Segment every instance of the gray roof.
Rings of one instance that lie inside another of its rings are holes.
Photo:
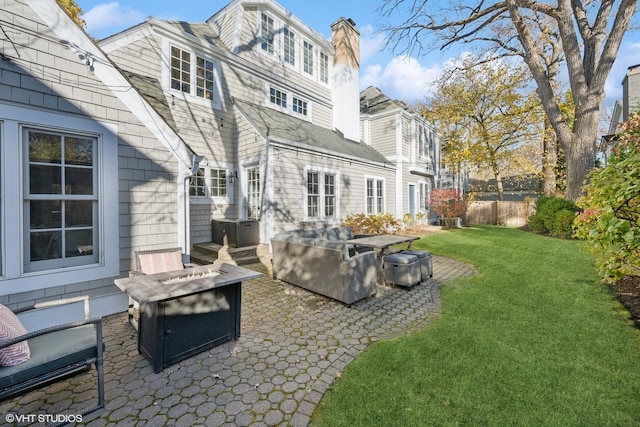
[[[164,120],[177,135],[178,133],[178,129],[174,119],[169,105],[160,83],[157,79],[150,77],[137,74],[130,71],[120,70],[123,75],[128,78],[131,84],[138,92]]]
[[[177,28],[186,33],[198,38],[204,44],[208,44],[227,50],[227,48],[219,37],[218,33],[214,30],[212,26],[206,23],[193,23],[182,21],[165,21],[169,24]]]
[[[322,127],[269,108],[234,99],[235,104],[249,121],[264,135],[282,142],[286,142],[292,145],[340,154],[370,162],[383,163],[390,163],[385,157],[369,145],[346,139],[339,132]]]
[[[400,109],[412,112],[414,112],[404,101],[394,100],[383,94],[379,88],[370,85],[369,87],[360,92],[360,112],[363,114],[375,114],[388,111],[392,111]]]

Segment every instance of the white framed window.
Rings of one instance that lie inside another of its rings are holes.
[[[285,63],[295,66],[296,62],[296,36],[294,32],[289,29],[290,28],[285,27],[283,31],[284,40],[283,41],[284,46],[283,47],[284,52],[283,58]]]
[[[261,196],[260,169],[259,166],[246,167],[246,197],[245,206],[247,219],[260,219],[261,203],[260,204]]]
[[[53,112],[7,105],[0,111],[1,149],[0,178],[5,184],[1,195],[0,212],[3,220],[1,241],[3,290],[8,294],[43,289],[62,283],[76,283],[113,277],[120,273],[119,253],[118,174],[112,172],[118,170],[118,124]]]
[[[286,109],[287,107],[287,94],[280,90],[270,86],[269,93],[269,101],[273,104]]]
[[[190,101],[197,102],[207,106],[212,106],[215,108],[221,108],[220,89],[220,63],[204,55],[198,54],[186,48],[167,42],[170,60],[169,71],[169,75],[167,80],[162,80],[168,82],[170,91],[177,95],[179,93],[181,97],[186,98],[191,96]]]
[[[229,197],[229,191],[228,186],[229,182],[228,177],[228,169],[215,167],[201,167],[195,175],[190,177],[189,195],[193,199],[202,199],[221,198],[225,199]]]
[[[309,42],[305,40],[303,43],[303,71],[308,74],[313,75],[314,73],[314,45]]]
[[[24,243],[25,271],[30,272],[93,264],[98,263],[98,252],[93,249],[99,246],[98,225],[98,204],[99,198],[97,182],[98,172],[98,165],[96,156],[98,140],[95,136],[27,127],[22,131],[25,168],[28,178],[27,184],[24,188],[24,212],[25,236]]]
[[[228,194],[227,185],[227,169],[210,169],[210,189],[211,197],[217,197],[226,198]]]
[[[274,19],[270,16],[265,13],[261,13],[261,49],[273,55],[274,51]]]
[[[328,84],[329,80],[329,56],[324,52],[320,52],[319,66],[320,68],[320,81],[323,83]]]
[[[385,204],[384,189],[384,181],[383,179],[368,177],[366,180],[366,214],[376,214],[383,213]]]
[[[308,115],[308,103],[305,101],[295,96],[294,95],[292,102],[292,106],[293,112],[306,116]]]
[[[206,182],[205,173],[204,169],[200,168],[195,175],[190,177],[189,195],[192,197],[206,197],[207,195]]]
[[[171,46],[171,88],[182,92],[191,93],[191,53],[174,46]]]
[[[330,170],[320,170],[316,168],[307,167],[305,180],[306,200],[306,219],[322,219],[337,218],[338,214],[338,188],[337,190],[338,175],[336,171]]]

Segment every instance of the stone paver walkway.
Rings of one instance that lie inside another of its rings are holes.
[[[314,408],[348,364],[372,342],[410,332],[431,322],[440,310],[438,287],[445,281],[477,273],[472,266],[448,258],[434,257],[434,278],[410,289],[382,287],[375,296],[353,304],[352,308],[272,278],[269,269],[260,263],[245,267],[264,273],[263,277],[243,284],[242,319],[242,335],[239,340],[221,345],[192,357],[155,374],[150,365],[137,351],[136,336],[124,313],[106,317],[104,321],[105,355],[106,408],[84,417],[82,424],[92,426],[161,426],[170,425],[243,426],[308,426]],[[6,414],[70,414],[94,405],[96,400],[95,370],[0,404],[0,424],[4,423]]]

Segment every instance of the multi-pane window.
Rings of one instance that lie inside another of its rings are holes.
[[[171,89],[183,92],[218,104],[219,100],[217,78],[217,71],[219,64],[203,57],[198,56],[193,53],[171,45],[170,84]]]
[[[190,196],[195,197],[206,197],[206,185],[205,172],[203,169],[199,169],[195,175],[190,177],[190,187],[189,192]]]
[[[261,42],[262,49],[269,53],[274,53],[274,22],[273,18],[262,12],[262,25],[261,32],[262,44]]]
[[[366,181],[366,204],[367,214],[375,214],[382,213],[384,209],[384,181],[380,179],[368,178]]]
[[[296,53],[295,44],[295,33],[289,30],[288,28],[284,28],[284,61],[291,65],[295,65],[295,57]]]
[[[314,57],[313,59],[314,52],[314,48],[312,44],[304,40],[303,47],[303,68],[304,72],[309,74],[313,74],[314,70]]]
[[[287,107],[287,94],[279,90],[272,87],[271,89],[270,87],[270,102],[277,105],[282,107],[285,108]]]
[[[320,189],[319,182],[319,172],[307,172],[307,216],[310,218],[319,218]]]
[[[294,96],[293,99],[293,106],[292,104],[293,111],[297,113],[302,115],[307,116],[308,114],[307,102],[298,98]]]
[[[215,92],[214,79],[214,63],[203,58],[197,56],[196,77],[196,95],[209,100],[213,100]]]
[[[306,184],[307,210],[307,217],[316,219],[327,218],[335,218],[337,215],[337,201],[336,174],[328,172],[308,171]]]
[[[260,219],[260,177],[259,166],[249,168],[246,170],[247,176],[247,188],[246,207],[247,219]]]
[[[176,47],[171,47],[171,88],[180,91],[190,93],[191,91],[191,53]]]
[[[27,270],[31,271],[80,265],[97,262],[98,252],[93,250],[97,243],[98,203],[97,178],[97,138],[55,132],[25,129],[28,176],[28,184],[25,189],[25,216],[28,236],[26,240]]]
[[[325,217],[336,217],[336,176],[333,174],[325,174],[324,185],[324,196],[325,204],[324,209],[325,213]]]
[[[322,83],[328,83],[329,77],[329,58],[327,54],[321,51],[320,56],[320,79]]]
[[[210,174],[211,172],[210,185],[211,197],[227,197],[227,177],[225,169],[211,169]]]

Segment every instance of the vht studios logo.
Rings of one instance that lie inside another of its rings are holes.
[[[82,422],[82,415],[68,414],[15,414],[9,413],[5,415],[5,421],[8,423],[32,423],[36,422],[41,423],[63,423]]]

